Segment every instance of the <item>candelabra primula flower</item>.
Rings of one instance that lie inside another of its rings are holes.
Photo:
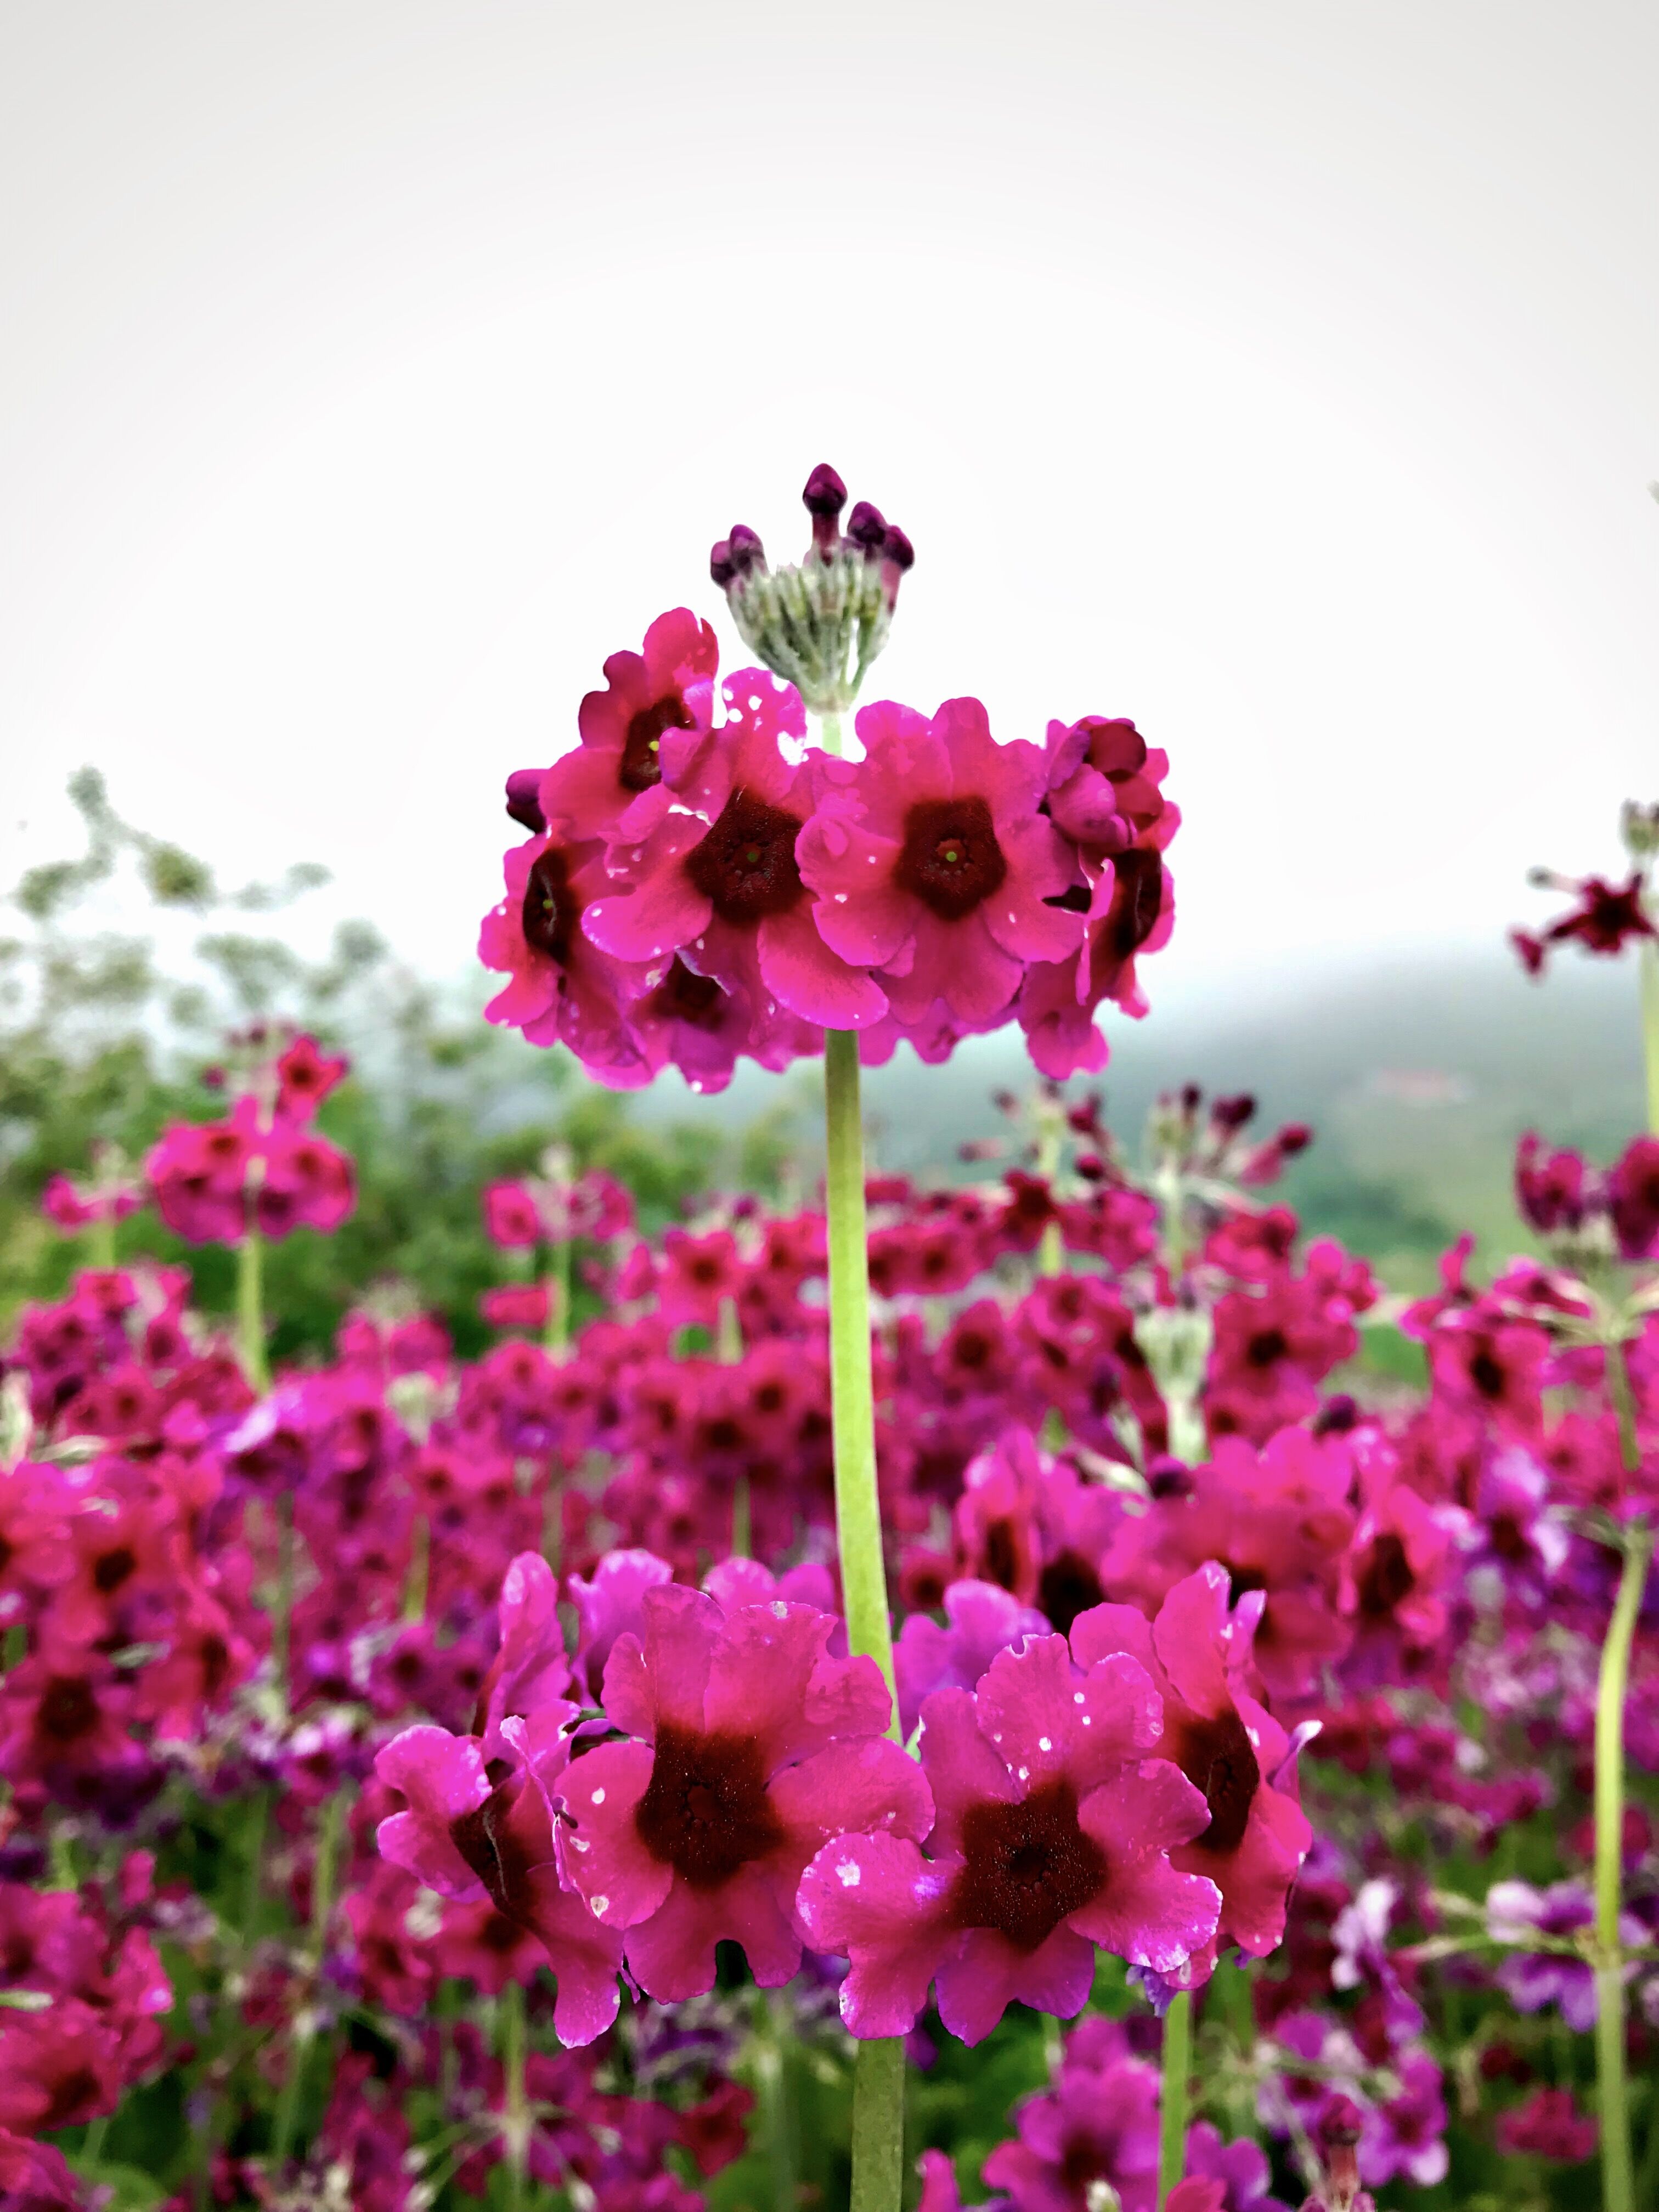
[[[978,700],[947,700],[931,720],[910,709],[884,702],[860,710],[855,726],[866,757],[860,762],[822,758],[812,763],[817,805],[799,844],[802,876],[818,896],[814,914],[820,937],[845,960],[876,970],[900,1024],[922,1022],[938,1001],[965,1028],[984,1028],[1005,1016],[1031,961],[1064,960],[1082,944],[1082,915],[1056,903],[1079,878],[1077,853],[1037,810],[1045,785],[1043,756],[1024,740],[998,744]]]
[[[406,1729],[378,1753],[374,1771],[381,1782],[404,1796],[407,1808],[381,1821],[376,1836],[382,1855],[445,1897],[465,1902],[488,1899],[505,1919],[539,1939],[557,1978],[555,2028],[565,2044],[586,2044],[616,2019],[622,1938],[598,1920],[580,1895],[562,1881],[550,1798],[571,1754],[567,1731],[580,1708],[556,1698],[542,1705],[531,1717],[507,1719],[499,1730],[505,1755],[487,1762],[481,1741],[425,1724]]]
[[[1022,1605],[1012,1592],[994,1583],[969,1578],[952,1581],[943,1590],[940,1601],[947,1620],[942,1626],[925,1612],[911,1612],[895,1645],[894,1658],[902,1727],[907,1741],[915,1731],[925,1698],[945,1686],[972,1692],[999,1650],[1018,1645],[1028,1636],[1045,1634],[1053,1626],[1038,1609]]]
[[[1572,908],[1536,934],[1519,929],[1510,930],[1510,940],[1528,975],[1541,975],[1549,952],[1563,944],[1576,942],[1587,954],[1615,957],[1628,942],[1655,937],[1655,928],[1644,908],[1645,871],[1639,867],[1618,885],[1594,875],[1578,880],[1558,876],[1548,871],[1534,872],[1534,880],[1539,886],[1568,892],[1577,902]]]
[[[1169,1759],[1146,1757],[1160,1735],[1159,1699],[1144,1668],[1124,1656],[1077,1668],[1063,1638],[1050,1635],[998,1654],[974,1692],[945,1687],[922,1703],[921,1763],[937,1810],[926,1856],[917,1843],[893,1834],[843,1834],[817,1854],[801,1884],[799,1910],[815,1943],[852,1960],[841,1996],[842,2017],[856,2037],[907,2033],[936,1981],[939,2014],[949,2031],[969,2045],[981,2040],[1016,1999],[1066,2018],[1080,2009],[1092,1981],[1097,1943],[1135,1963],[1173,1973],[1212,1939],[1220,1896],[1212,1881],[1173,1869],[1169,1852],[1203,1832],[1211,1817],[1202,1796]]]
[[[687,763],[710,727],[713,683],[719,662],[714,631],[684,607],[659,617],[647,630],[641,653],[617,652],[605,661],[605,690],[586,694],[577,714],[580,744],[555,762],[541,778],[537,795],[543,826],[561,829],[579,840],[599,839],[623,844],[645,836],[673,803],[675,759]]]
[[[1212,1561],[1171,1588],[1152,1623],[1133,1607],[1105,1604],[1079,1616],[1071,1633],[1076,1659],[1087,1666],[1115,1652],[1127,1653],[1143,1667],[1161,1695],[1164,1723],[1159,1753],[1175,1761],[1205,1798],[1209,1817],[1202,1832],[1170,1851],[1171,1865],[1212,1881],[1222,1897],[1216,1936],[1257,1957],[1269,1954],[1283,1938],[1288,1893],[1312,1841],[1312,1829],[1285,1782],[1293,1780],[1293,1749],[1287,1734],[1249,1691],[1252,1643],[1265,1601],[1261,1591],[1246,1593],[1230,1613],[1226,1570]]]
[[[567,1872],[607,1929],[625,1929],[629,1971],[659,2002],[682,2002],[712,1987],[717,1942],[739,1942],[757,1984],[770,1988],[788,1980],[799,1966],[803,1936],[794,1902],[803,1868],[828,1838],[850,1825],[895,1840],[926,1833],[933,1809],[920,1771],[886,1736],[891,1703],[873,1662],[829,1655],[836,1622],[814,1607],[779,1599],[726,1612],[709,1595],[666,1584],[644,1592],[644,1636],[618,1638],[605,1669],[604,1710],[627,1740],[604,1743],[576,1761],[559,1782]]]
[[[623,1006],[646,988],[650,979],[643,964],[622,963],[599,950],[583,927],[586,913],[611,888],[604,844],[597,839],[568,842],[543,835],[508,852],[504,858],[506,897],[483,919],[478,949],[482,963],[509,978],[485,1010],[487,1020],[521,1030],[528,1042],[540,1046],[564,1042],[612,1088],[640,1088],[653,1073],[623,1018]]]
[[[1018,2107],[1016,2138],[996,2147],[984,2162],[986,2183],[1006,2192],[1017,2212],[1091,2212],[1104,2189],[1112,2191],[1124,2212],[1152,2212],[1157,2202],[1159,2086],[1157,2069],[1132,2052],[1122,2026],[1115,2021],[1095,2016],[1084,2021],[1069,2035],[1055,2086]]]
[[[702,812],[675,810],[635,845],[611,847],[609,867],[620,895],[595,899],[582,924],[592,943],[623,961],[655,964],[654,985],[676,954],[693,970],[746,996],[757,1033],[763,1035],[780,1006],[798,1021],[843,1029],[860,1029],[884,1014],[888,1000],[864,968],[837,956],[813,926],[814,904],[795,853],[811,808],[811,772],[804,763],[787,760],[781,741],[804,738],[805,717],[798,695],[761,670],[739,671],[726,685],[727,719],[710,741]]]

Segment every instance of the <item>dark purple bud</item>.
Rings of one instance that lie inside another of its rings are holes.
[[[710,556],[710,574],[714,584],[724,592],[733,580],[738,572],[732,559],[729,540],[722,539],[713,546]]]
[[[1148,1490],[1155,1499],[1182,1498],[1191,1495],[1195,1486],[1189,1469],[1180,1461],[1169,1455],[1157,1455],[1152,1459],[1147,1468]]]
[[[1338,1394],[1325,1401],[1316,1416],[1312,1425],[1313,1432],[1316,1435],[1346,1433],[1355,1429],[1359,1419],[1359,1408],[1356,1401],[1348,1394]]]
[[[1313,1131],[1308,1125],[1298,1123],[1286,1124],[1278,1132],[1274,1140],[1281,1154],[1286,1158],[1292,1158],[1305,1151],[1313,1140]]]
[[[748,526],[738,525],[732,526],[727,541],[730,558],[738,576],[744,576],[757,568],[765,569],[765,558],[763,543],[758,534]]]
[[[801,495],[806,509],[815,519],[838,517],[848,499],[847,487],[836,471],[828,464],[821,463],[812,469]]]
[[[900,574],[907,573],[915,564],[915,550],[907,535],[895,525],[885,528],[883,543],[884,558],[895,565]]]
[[[847,523],[845,534],[849,540],[861,548],[868,558],[878,557],[883,550],[886,535],[886,524],[879,510],[869,502],[861,501],[854,506]]]
[[[539,787],[545,771],[539,769],[523,769],[509,774],[506,782],[506,810],[508,817],[533,834],[540,834],[547,829],[547,821],[539,801]]]
[[[1180,1103],[1182,1112],[1189,1118],[1195,1115],[1202,1097],[1201,1089],[1197,1085],[1189,1083],[1182,1086],[1179,1095]]]
[[[1243,1127],[1254,1116],[1256,1110],[1256,1101],[1251,1094],[1245,1093],[1216,1098],[1212,1103],[1211,1118],[1218,1128],[1230,1133]]]

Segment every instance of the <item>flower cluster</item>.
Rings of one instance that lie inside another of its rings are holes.
[[[836,535],[840,479],[819,469],[806,487],[816,541],[801,569],[769,574],[754,532],[736,530],[714,556],[741,625],[771,662],[718,680],[714,635],[684,609],[654,622],[640,652],[614,654],[579,713],[580,744],[541,775],[510,779],[507,811],[533,834],[506,858],[506,898],[483,921],[480,957],[509,979],[488,1011],[538,1044],[567,1043],[600,1081],[631,1088],[672,1063],[698,1089],[723,1088],[741,1054],[774,1068],[820,1051],[825,1030],[857,1030],[866,1060],[884,1060],[905,1040],[926,1060],[945,1060],[962,1037],[1018,1021],[1037,1066],[1056,1079],[1103,1065],[1107,1048],[1094,1018],[1104,1001],[1144,1013],[1135,960],[1167,940],[1174,919],[1164,852],[1180,818],[1160,789],[1169,765],[1128,721],[1094,716],[1048,726],[1045,743],[996,740],[979,701],[952,698],[931,716],[883,702],[857,713],[858,757],[806,748],[806,708],[792,672],[818,712],[839,714],[878,643],[909,544],[864,504]]]
[[[350,1214],[356,1193],[350,1159],[311,1126],[318,1107],[345,1073],[345,1061],[322,1055],[313,1038],[301,1035],[273,1054],[264,1036],[256,1037],[246,1086],[224,1119],[209,1123],[176,1123],[165,1132],[145,1164],[150,1193],[166,1225],[191,1243],[240,1243],[251,1232],[279,1240],[303,1225],[329,1233]]]

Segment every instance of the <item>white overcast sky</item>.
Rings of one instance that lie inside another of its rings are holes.
[[[1173,756],[1182,915],[1164,982],[1237,990],[1317,956],[1382,963],[1425,941],[1487,941],[1540,904],[1521,884],[1528,862],[1612,866],[1619,799],[1659,792],[1659,14],[1649,0],[842,0],[836,8],[489,0],[6,0],[0,10],[0,858],[7,874],[63,844],[64,776],[94,761],[126,811],[240,873],[306,856],[337,870],[342,897],[435,970],[459,969],[499,881],[501,777],[563,749],[602,659],[677,602],[720,616],[727,659],[742,651],[706,578],[708,543],[741,518],[785,553],[805,539],[799,485],[821,457],[910,531],[920,555],[873,689],[922,705],[976,691],[1001,734],[1038,736],[1050,714],[1128,713]]]

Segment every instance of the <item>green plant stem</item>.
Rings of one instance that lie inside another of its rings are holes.
[[[250,1225],[237,1249],[237,1340],[239,1358],[248,1383],[257,1395],[263,1395],[270,1389],[263,1305],[263,1240],[259,1231]]]
[[[874,1658],[892,1693],[894,1673],[876,1469],[858,1041],[852,1032],[830,1031],[825,1040],[826,1161],[833,1439],[838,1546],[850,1651]],[[899,1741],[896,1698],[890,1734]]]
[[[101,1272],[112,1271],[116,1264],[116,1225],[112,1212],[95,1218],[88,1228],[88,1258],[92,1269]]]
[[[552,1358],[562,1363],[568,1352],[569,1340],[569,1315],[571,1298],[571,1248],[568,1240],[552,1247],[550,1262],[543,1281],[549,1304],[544,1336],[544,1347]]]
[[[1165,2015],[1163,2047],[1158,2200],[1161,2210],[1167,2197],[1181,2180],[1184,2169],[1191,2057],[1191,1995],[1183,1990],[1174,1996]]]
[[[1623,1571],[1601,1658],[1595,1728],[1595,1933],[1597,2006],[1596,2034],[1604,2212],[1636,2212],[1626,2077],[1624,1964],[1620,1925],[1623,1832],[1623,1720],[1632,1641],[1653,1550],[1653,1531],[1638,1519],[1625,1530]]]
[[[426,1515],[416,1514],[412,1525],[410,1568],[404,1594],[402,1617],[405,1623],[417,1623],[424,1620],[428,1594],[430,1557],[430,1527]]]
[[[311,1923],[307,1957],[307,1988],[305,2005],[295,2023],[292,2051],[277,2109],[272,2159],[272,2172],[280,2175],[292,2148],[308,2057],[316,2032],[313,2011],[315,1986],[325,1954],[327,1933],[333,1906],[337,1860],[349,1794],[342,1788],[325,1806],[313,1870]]]
[[[787,2061],[793,2031],[787,2002],[781,1993],[759,1994],[759,2043],[757,2057],[758,2100],[774,2197],[779,2212],[797,2212],[798,2184],[793,2102],[790,2091]]]
[[[79,2155],[79,2161],[85,2167],[95,2172],[101,2164],[106,2140],[109,2127],[110,2115],[105,2114],[95,2118],[89,2124]]]
[[[508,2182],[507,2202],[511,2212],[520,2212],[524,2203],[530,2121],[526,2089],[526,2051],[524,1989],[517,1980],[508,1980],[502,1992],[499,2011],[505,2086],[503,2124]]]
[[[902,2197],[905,2089],[903,2040],[887,2039],[859,2043],[855,2057],[852,2126],[852,2175],[848,2212],[896,2212]]]
[[[1638,945],[1638,966],[1644,1049],[1650,1131],[1659,1135],[1659,943],[1645,938]]]
[[[838,1547],[850,1652],[874,1658],[893,1695],[894,1674],[876,1467],[859,1054],[855,1034],[831,1031],[825,1039],[826,1174],[833,1433]],[[854,2060],[851,2212],[897,2212],[903,2183],[904,2052],[902,2039],[860,2041]],[[901,1741],[894,1694],[889,1735]]]

